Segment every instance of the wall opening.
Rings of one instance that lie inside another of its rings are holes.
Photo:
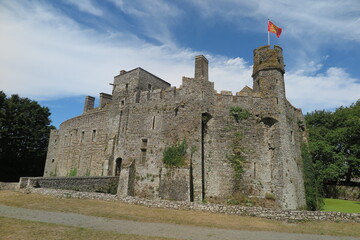
[[[115,167],[116,165],[115,170],[115,176],[120,176],[121,171],[122,159],[123,158],[117,158],[116,160]]]
[[[202,113],[201,130],[201,170],[202,188],[202,200],[205,200],[205,136],[207,135],[207,131],[208,125],[207,126],[208,121],[212,118],[211,114],[207,113]]]
[[[157,117],[153,116],[152,123],[152,129],[155,129],[155,122],[156,118]]]
[[[147,147],[148,139],[142,139],[141,152],[140,161],[143,165],[146,161]]]
[[[96,130],[94,130],[96,129],[92,130],[92,142],[95,142],[96,140]]]
[[[253,175],[255,179],[256,177],[256,164],[254,161],[253,166],[253,171],[254,169]]]
[[[82,143],[84,140],[85,135],[85,131],[82,131],[81,133],[81,137],[80,142]]]

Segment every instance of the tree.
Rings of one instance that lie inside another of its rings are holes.
[[[18,181],[21,176],[42,176],[45,162],[50,129],[55,128],[50,125],[50,113],[48,108],[40,106],[38,103],[27,98],[21,98],[17,95],[13,95],[8,98],[4,92],[0,91],[0,181]]]
[[[316,111],[306,115],[305,117],[307,124],[309,135],[309,148],[315,165],[315,169],[318,174],[318,178],[324,183],[332,181],[337,182],[341,180],[345,180],[345,182],[350,183],[351,179],[360,177],[360,100],[348,107],[339,107],[335,112],[321,111]]]

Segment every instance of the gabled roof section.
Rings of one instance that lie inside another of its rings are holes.
[[[235,95],[240,96],[251,96],[253,92],[253,90],[249,87],[246,85],[241,91],[237,92],[237,94]]]

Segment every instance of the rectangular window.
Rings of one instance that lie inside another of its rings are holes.
[[[145,163],[146,159],[146,155],[147,149],[141,149],[141,163]]]
[[[147,141],[147,139],[142,139],[142,148],[147,148],[148,139]]]
[[[96,140],[96,130],[93,130],[92,133],[92,141],[95,142]]]
[[[152,90],[152,85],[150,84],[148,84],[148,90]]]

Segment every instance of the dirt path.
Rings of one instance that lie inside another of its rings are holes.
[[[12,207],[0,205],[0,216],[25,220],[59,224],[78,227],[88,228],[98,230],[111,231],[126,234],[133,234],[149,236],[168,237],[191,240],[249,240],[300,240],[304,239],[309,240],[359,240],[360,238],[325,236],[320,235],[300,234],[283,233],[273,232],[251,231],[246,231],[222,229],[214,228],[196,227],[172,224],[138,222],[123,220],[117,220],[83,215],[71,213],[63,213]]]

